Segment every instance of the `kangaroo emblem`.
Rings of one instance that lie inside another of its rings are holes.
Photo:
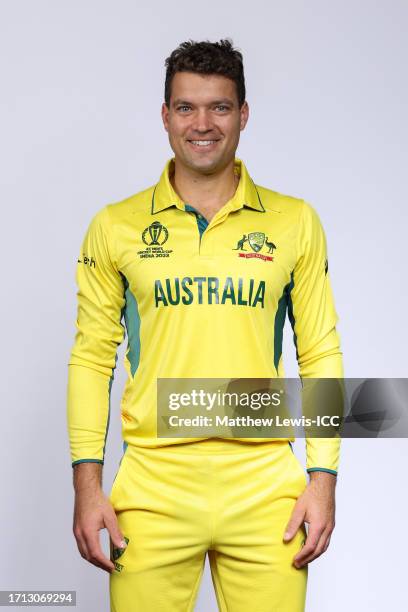
[[[238,241],[237,246],[236,248],[232,249],[233,250],[246,250],[243,245],[248,241],[248,239],[246,235],[244,234],[242,238]]]

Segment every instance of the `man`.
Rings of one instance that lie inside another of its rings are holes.
[[[78,296],[78,330],[69,365],[68,420],[75,489],[74,532],[82,557],[110,573],[111,609],[117,612],[193,610],[207,552],[220,611],[304,611],[308,563],[326,551],[334,525],[336,480],[339,457],[339,439],[306,439],[308,481],[290,446],[291,438],[164,438],[156,436],[157,378],[272,378],[284,376],[282,357],[282,333],[287,310],[292,323],[301,378],[342,377],[342,362],[327,264],[326,239],[315,210],[306,202],[254,184],[243,162],[235,157],[240,135],[248,119],[242,56],[227,39],[216,43],[183,42],[166,61],[165,99],[161,115],[175,157],[168,161],[157,184],[123,201],[106,206],[95,215],[83,242],[77,268]],[[101,476],[110,411],[109,401],[117,348],[124,338],[123,314],[129,340],[125,361],[128,378],[121,405],[124,452],[109,498],[102,493]],[[111,561],[101,551],[98,531],[106,526],[111,538]]]

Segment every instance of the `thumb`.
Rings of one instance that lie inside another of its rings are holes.
[[[294,536],[303,523],[305,514],[304,510],[299,506],[297,507],[295,506],[290,519],[286,527],[285,532],[283,538],[286,542],[290,541]]]
[[[118,521],[115,513],[113,512],[111,516],[105,518],[105,525],[108,531],[113,544],[117,548],[126,548],[128,540],[123,535],[119,527]]]

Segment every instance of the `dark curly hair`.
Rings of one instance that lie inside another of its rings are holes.
[[[170,55],[165,61],[166,70],[164,99],[168,108],[170,105],[171,87],[172,79],[177,72],[192,72],[205,75],[218,74],[226,77],[234,81],[236,85],[239,107],[241,108],[245,100],[246,93],[243,64],[243,57],[240,51],[234,49],[232,40],[227,38],[214,43],[209,41],[196,42],[191,40],[181,43]]]

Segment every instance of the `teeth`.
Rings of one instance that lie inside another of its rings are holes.
[[[200,140],[196,141],[192,141],[191,140],[192,144],[200,146],[207,146],[212,144],[216,142],[215,140],[208,140],[206,141]]]

